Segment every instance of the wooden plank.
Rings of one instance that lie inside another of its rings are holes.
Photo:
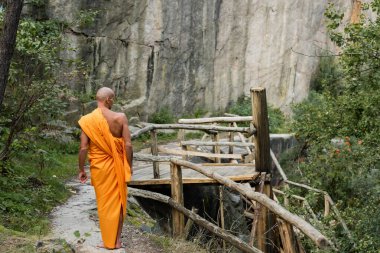
[[[179,144],[181,145],[185,145],[204,146],[221,146],[240,147],[250,147],[255,145],[252,143],[235,142],[231,141],[227,142],[220,141],[216,142],[215,141],[211,142],[197,141],[184,141]]]
[[[184,204],[183,190],[182,177],[182,173],[181,166],[173,163],[170,165],[171,177],[171,196],[174,201],[183,206]],[[184,215],[176,209],[172,209],[172,227],[173,237],[175,238],[180,237],[183,235],[184,229]]]
[[[255,158],[256,170],[259,172],[263,172],[270,173],[271,164],[270,163],[270,150],[269,127],[268,116],[266,96],[266,92],[265,88],[251,88],[252,112],[253,125],[256,129],[255,138]]]
[[[157,156],[158,154],[157,134],[158,133],[154,130],[153,130],[149,133],[151,133],[151,152],[153,156]],[[158,178],[160,177],[159,172],[159,165],[157,161],[153,162],[153,170],[154,178]]]
[[[247,122],[252,120],[252,117],[250,116],[239,116],[235,117],[214,117],[204,118],[184,119],[180,119],[179,118],[178,123],[183,124],[194,124],[213,123],[224,123],[243,122]]]
[[[167,178],[162,178],[158,179],[151,179],[137,180],[133,180],[128,183],[128,185],[158,185],[171,184],[171,179]],[[206,178],[195,177],[193,178],[182,178],[183,185],[184,184],[217,184],[218,182],[217,180],[205,177]],[[251,173],[253,174],[239,175],[230,176],[226,177],[233,181],[248,181],[255,180],[259,174],[260,173]]]
[[[196,156],[210,158],[221,158],[232,159],[236,159],[243,160],[242,155],[238,154],[216,154],[200,152],[192,151],[187,151],[175,149],[166,148],[162,146],[158,146],[158,150],[159,152],[169,154],[183,156]]]

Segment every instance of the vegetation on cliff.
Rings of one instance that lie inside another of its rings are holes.
[[[294,120],[293,129],[304,144],[298,154],[288,166],[288,173],[296,180],[327,191],[338,203],[339,209],[343,211],[343,216],[353,234],[353,245],[348,239],[347,235],[333,221],[331,217],[323,221],[328,225],[330,234],[337,242],[341,252],[377,252],[380,247],[380,208],[380,155],[379,151],[380,141],[380,60],[380,1],[376,0],[369,4],[363,4],[363,10],[370,10],[376,14],[376,19],[370,19],[362,15],[359,22],[346,25],[343,30],[339,29],[343,15],[331,5],[326,14],[329,21],[328,25],[332,40],[342,49],[342,53],[337,57],[323,58],[321,62],[324,70],[317,86],[317,91],[311,93],[308,100],[300,104],[294,106]]]

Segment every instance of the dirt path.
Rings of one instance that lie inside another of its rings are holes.
[[[122,242],[128,248],[110,251],[96,248],[96,247],[101,241],[101,236],[97,221],[95,193],[92,186],[88,184],[82,184],[74,181],[67,184],[67,186],[73,189],[73,196],[63,205],[56,208],[55,209],[52,214],[52,237],[63,239],[71,245],[75,252],[86,253],[109,252],[158,253],[165,252],[162,247],[153,241],[148,234],[141,232],[140,228],[131,225],[126,222],[123,227]]]

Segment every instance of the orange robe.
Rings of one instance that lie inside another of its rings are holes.
[[[130,168],[127,160],[125,142],[123,138],[115,138],[110,131],[108,123],[104,117],[101,110],[98,108],[92,112],[82,117],[78,122],[81,128],[90,139],[88,157],[90,162],[91,182],[95,189],[100,227],[104,246],[108,248],[115,248],[115,245],[121,210],[124,219],[126,213],[127,199],[127,191],[126,182],[130,181],[131,177]]]

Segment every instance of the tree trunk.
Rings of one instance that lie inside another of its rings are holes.
[[[9,74],[9,69],[15,46],[16,40],[16,36],[23,4],[23,0],[6,0],[2,1],[5,5],[5,13],[4,17],[3,26],[0,35],[0,110],[2,104]]]

